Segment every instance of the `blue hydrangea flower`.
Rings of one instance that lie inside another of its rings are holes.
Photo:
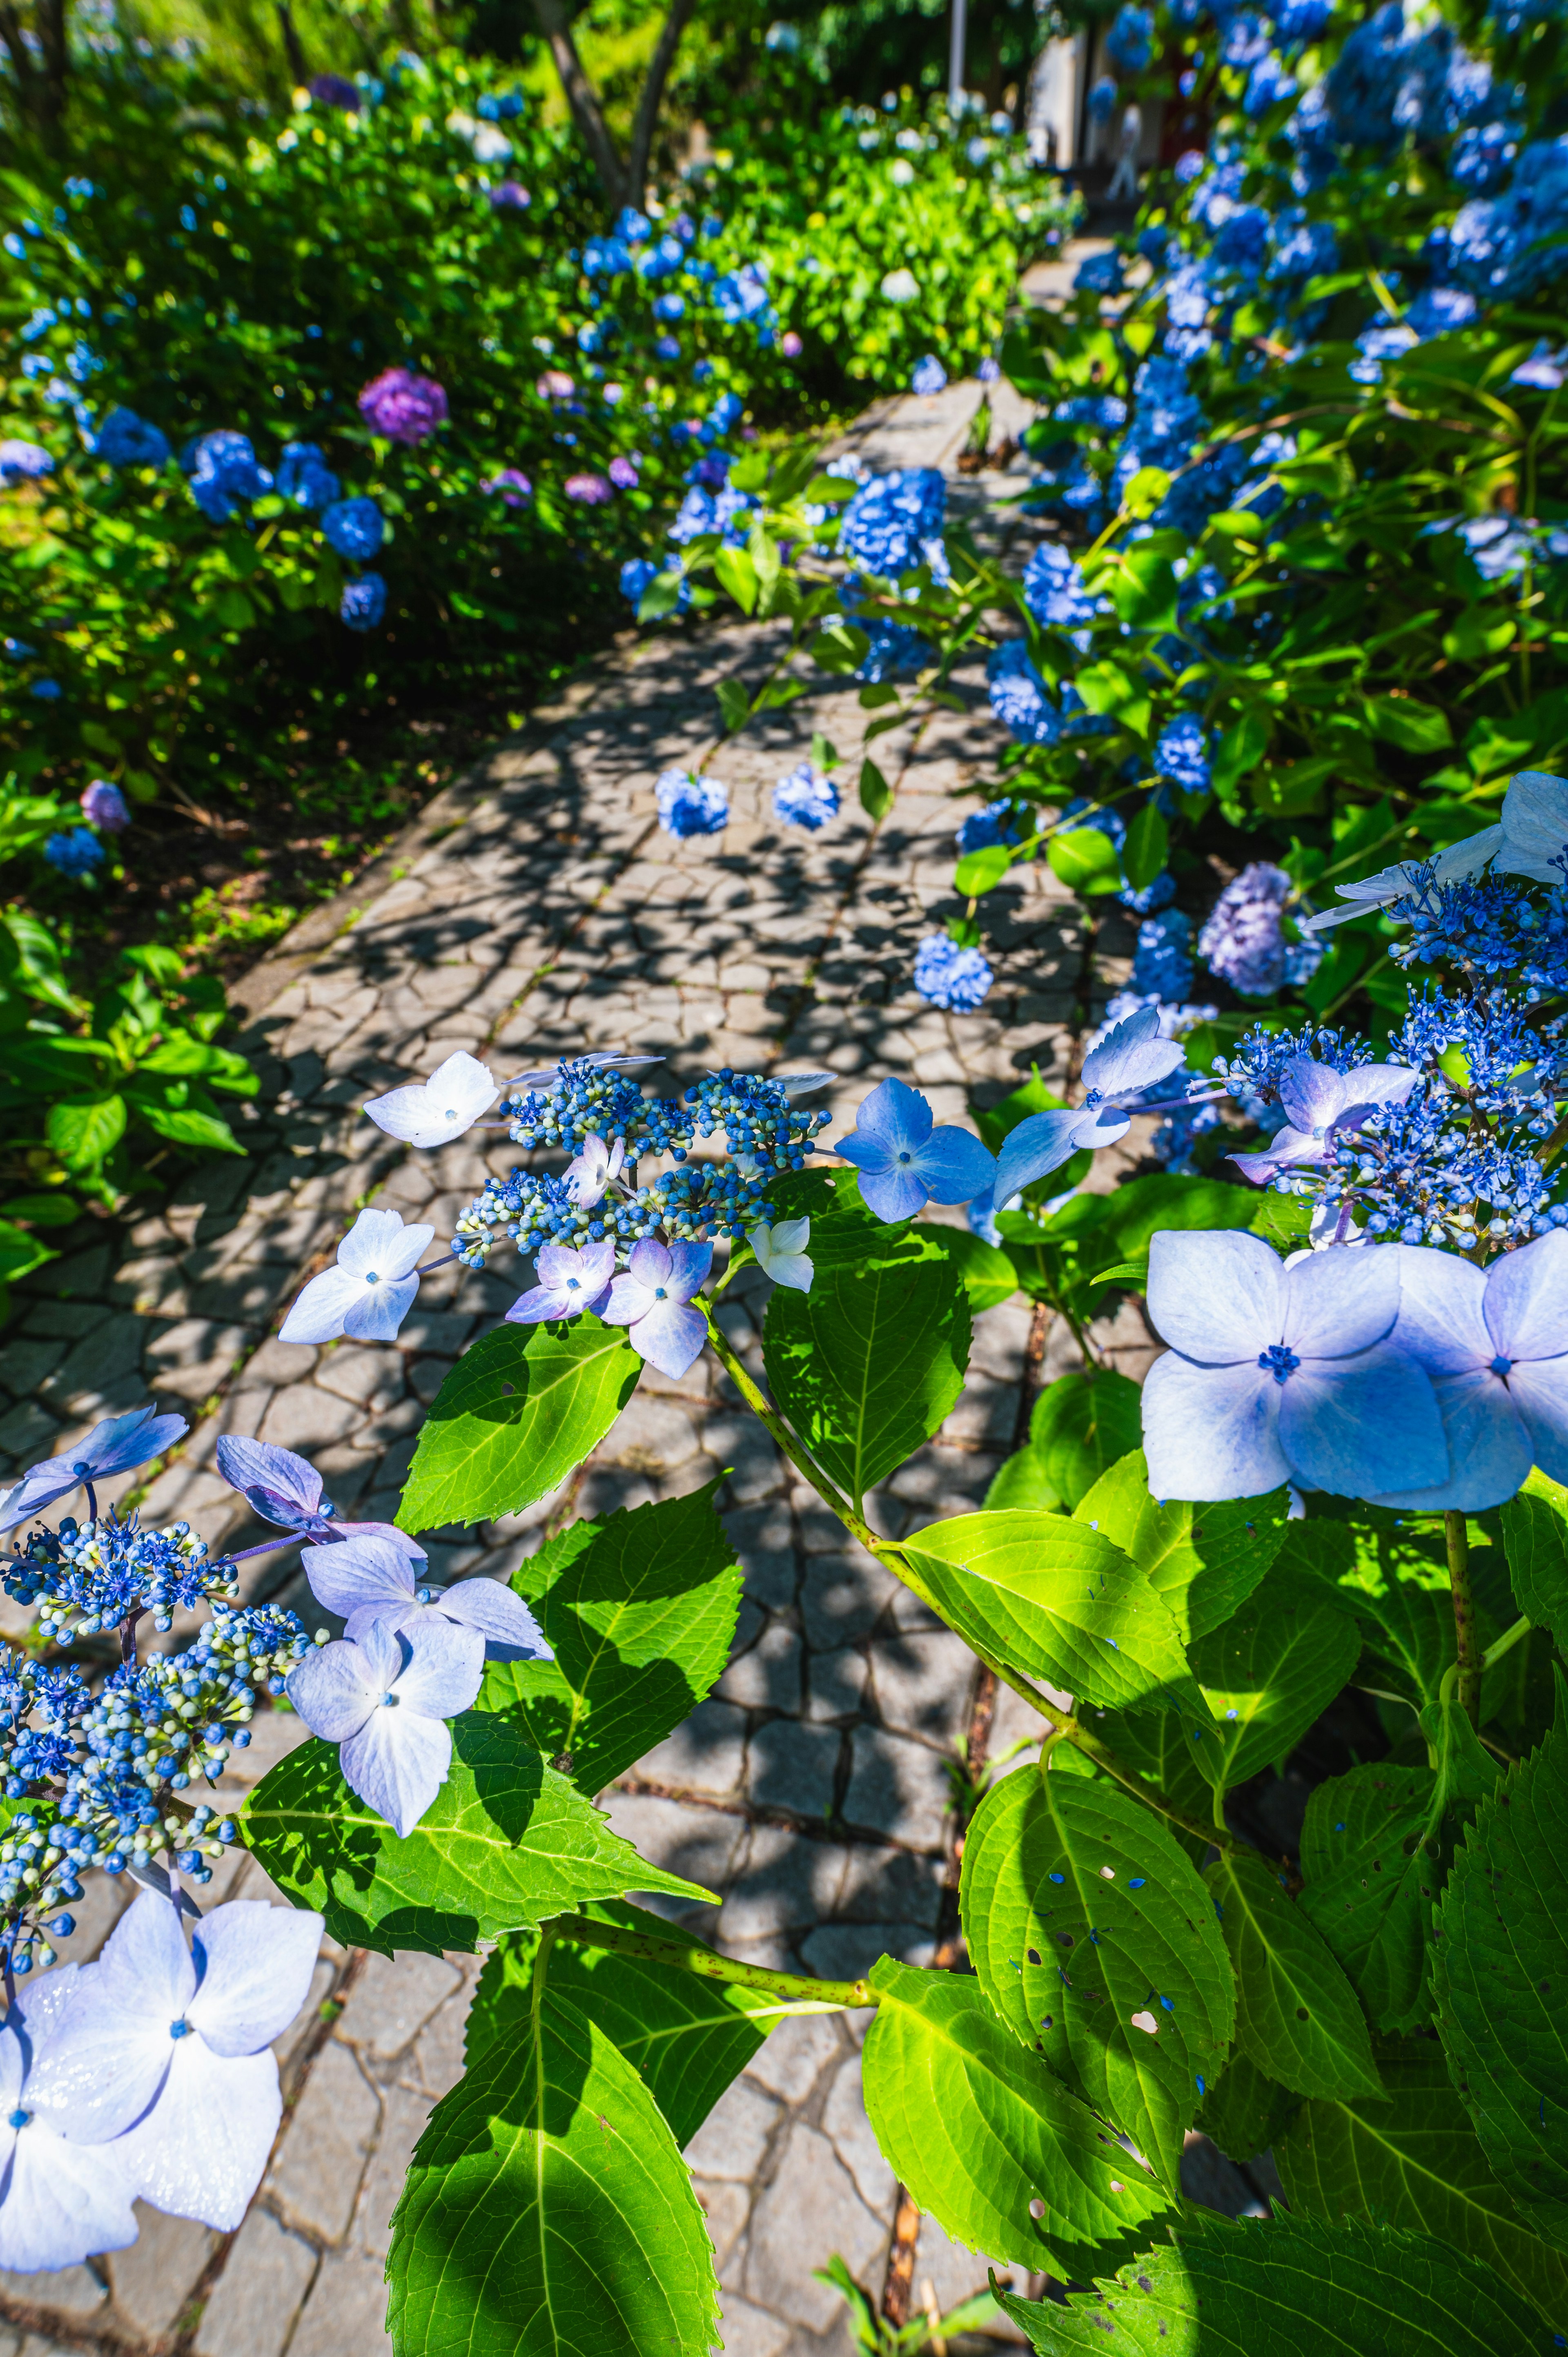
[[[840,803],[839,793],[832,780],[815,769],[811,760],[804,760],[777,783],[772,799],[775,816],[783,823],[816,832],[836,815]]]
[[[875,1090],[857,1107],[854,1130],[834,1143],[832,1150],[857,1168],[862,1195],[876,1218],[886,1223],[913,1218],[930,1199],[944,1203],[966,1203],[992,1185],[996,1175],[997,1162],[974,1135],[954,1125],[936,1125],[928,1099],[896,1078],[888,1078]]]
[[[894,579],[923,563],[929,565],[935,580],[945,584],[950,576],[941,534],[945,519],[946,482],[939,469],[929,468],[893,470],[865,482],[845,507],[838,542],[838,554],[880,577]]]
[[[1243,99],[1243,110],[1250,119],[1257,119],[1268,113],[1270,109],[1295,96],[1300,85],[1280,59],[1270,53],[1252,66]]]
[[[304,441],[286,444],[274,477],[274,487],[281,498],[304,510],[314,511],[329,507],[339,499],[340,487],[338,477],[328,469],[319,447]]]
[[[935,355],[926,354],[916,362],[911,377],[911,391],[918,395],[933,395],[941,392],[948,382],[948,374],[941,361]]]
[[[144,420],[128,408],[118,407],[110,413],[92,441],[93,455],[111,467],[140,466],[161,467],[168,458],[170,448],[166,436],[156,426]]]
[[[1102,253],[1090,256],[1079,265],[1073,282],[1075,290],[1108,296],[1121,294],[1123,284],[1123,267],[1122,254],[1112,246]]]
[[[997,845],[1015,845],[1021,839],[1014,826],[1009,823],[1013,809],[1010,801],[1004,797],[967,814],[955,833],[960,856]]]
[[[362,495],[333,502],[321,516],[321,529],[331,546],[340,554],[357,562],[364,562],[374,556],[381,547],[385,533],[384,520],[374,500]]]
[[[1026,642],[1019,640],[1007,641],[993,650],[986,662],[990,700],[993,711],[1017,741],[1026,745],[1053,745],[1061,735],[1061,716],[1049,698],[1043,680],[1030,659]]]
[[[1103,606],[1089,594],[1079,565],[1069,551],[1056,543],[1044,542],[1034,551],[1024,572],[1024,596],[1030,613],[1042,624],[1069,630],[1090,622]]]
[[[1132,75],[1142,73],[1151,61],[1154,36],[1154,18],[1151,10],[1125,1],[1113,21],[1105,39],[1106,55],[1119,70]]]
[[[1500,119],[1465,131],[1456,142],[1449,158],[1449,178],[1457,186],[1476,197],[1489,195],[1501,184],[1518,156],[1522,135],[1519,124]]]
[[[1464,288],[1440,285],[1427,288],[1411,306],[1405,323],[1422,342],[1469,325],[1477,317],[1478,307],[1476,296]]]
[[[1091,119],[1099,124],[1108,122],[1113,111],[1118,94],[1117,85],[1113,79],[1104,77],[1096,81],[1090,91],[1088,103]]]
[[[1134,993],[1155,996],[1164,1004],[1180,1003],[1189,997],[1196,975],[1191,954],[1192,920],[1171,905],[1145,917],[1140,925],[1132,983]]]
[[[660,823],[664,831],[678,839],[720,833],[728,824],[728,788],[716,779],[672,767],[660,774],[655,787]]]
[[[1250,863],[1224,889],[1199,934],[1198,950],[1213,974],[1229,984],[1242,997],[1269,996],[1285,985],[1306,981],[1322,958],[1321,945],[1313,940],[1289,944],[1283,934],[1283,915],[1294,888],[1287,873],[1271,862]]]
[[[49,834],[43,845],[43,856],[51,866],[67,877],[80,878],[91,876],[104,866],[107,855],[97,834],[83,826]]]
[[[1568,137],[1531,143],[1520,155],[1509,187],[1497,198],[1473,199],[1461,209],[1449,231],[1448,258],[1452,274],[1481,297],[1515,301],[1533,293],[1568,269]]]
[[[1333,15],[1332,0],[1283,0],[1275,12],[1276,33],[1281,42],[1287,45],[1316,41],[1326,28]]]
[[[892,677],[918,673],[935,660],[931,647],[915,628],[878,616],[862,616],[857,613],[850,616],[853,624],[870,640],[867,653],[856,669],[855,678],[868,683],[878,683]]]
[[[32,682],[27,692],[37,700],[49,702],[60,700],[63,694],[63,689],[59,682],[51,678],[44,677]]]
[[[994,978],[992,967],[977,947],[961,948],[944,933],[928,936],[919,943],[914,963],[913,980],[915,990],[924,998],[945,1010],[970,1010],[981,1005],[988,995]]]
[[[232,516],[238,500],[256,499],[273,488],[273,476],[257,463],[250,439],[242,434],[225,429],[192,437],[180,455],[180,466],[190,479],[192,496],[211,522],[223,523]]]
[[[1203,726],[1194,716],[1183,714],[1170,723],[1161,734],[1155,748],[1153,765],[1155,774],[1171,780],[1184,791],[1197,795],[1209,792],[1211,781],[1208,740]]]
[[[357,631],[367,632],[376,628],[381,621],[387,603],[387,588],[383,576],[371,571],[346,583],[342,593],[339,608],[340,617],[346,626]]]
[[[54,461],[51,454],[41,447],[25,440],[11,438],[0,441],[0,482],[8,488],[21,481],[38,479],[53,470]]]

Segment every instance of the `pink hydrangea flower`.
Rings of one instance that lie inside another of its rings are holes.
[[[591,506],[605,505],[614,498],[614,486],[606,476],[596,472],[583,472],[568,477],[564,485],[564,497],[575,502]]]

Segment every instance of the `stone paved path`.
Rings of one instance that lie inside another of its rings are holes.
[[[263,1081],[243,1160],[209,1165],[145,1215],[72,1232],[72,1250],[27,1287],[0,1356],[0,1473],[66,1445],[96,1417],[155,1397],[194,1426],[141,1500],[156,1520],[187,1516],[216,1544],[263,1535],[211,1467],[220,1433],[257,1434],[310,1455],[341,1511],[391,1517],[425,1408],[457,1354],[516,1295],[511,1272],[444,1274],[427,1285],[395,1348],[297,1350],[274,1339],[285,1306],[369,1198],[445,1226],[478,1184],[471,1146],[418,1157],[381,1136],[356,1108],[462,1046],[508,1073],[565,1050],[632,1042],[664,1053],[661,1088],[718,1066],[832,1069],[835,1115],[890,1071],[921,1085],[944,1120],[1013,1088],[1033,1062],[1062,1082],[1084,1025],[1127,974],[1132,931],[1113,909],[1097,934],[1044,867],[1026,868],[1005,896],[996,989],[979,1013],[944,1017],[908,986],[915,943],[950,912],[953,826],[1001,747],[977,671],[962,682],[972,708],[879,740],[895,808],[874,828],[853,802],[820,837],[779,828],[770,787],[824,730],[855,778],[865,715],[833,682],[760,721],[709,765],[731,783],[733,820],[722,837],[678,845],[657,830],[651,785],[660,769],[705,756],[715,724],[713,685],[737,664],[757,678],[778,652],[767,626],[628,640],[435,805],[348,899],[311,917],[243,985]],[[439,1536],[436,1576],[507,1573],[554,1516],[684,1492],[715,1475],[746,1585],[735,1655],[714,1695],[603,1804],[641,1851],[724,1896],[689,1920],[735,1954],[834,1977],[860,1971],[883,1951],[924,1962],[950,1931],[951,1775],[972,1729],[976,1663],[800,1486],[705,1359],[679,1384],[652,1372],[573,1489],[510,1522]],[[61,2348],[237,2357],[370,2357],[385,2348],[383,2264],[392,2203],[430,2104],[461,2073],[463,2021],[476,1960],[349,1955],[329,1945],[286,2057],[290,2105],[268,2178],[236,2237],[150,2214],[134,2250],[57,2276],[0,2279],[0,2357]],[[782,2024],[703,2126],[689,2153],[718,2255],[727,2357],[848,2357],[843,2303],[811,2276],[834,2249],[879,2294],[897,2192],[865,2120],[854,2021],[819,2017]],[[976,1503],[1023,1427],[1030,1314],[1020,1300],[980,1318],[969,1384],[944,1428],[875,1502],[890,1536]],[[959,386],[934,401],[887,404],[861,425],[875,463],[952,463],[977,394]],[[943,2308],[984,2284],[985,2266],[923,2222],[914,2275]],[[252,1781],[303,1732],[287,1714],[267,1713],[242,1765]],[[254,1569],[252,1587],[324,1620],[285,1555]],[[100,1877],[70,1953],[91,1953],[122,1901]],[[759,1279],[725,1313],[738,1347],[755,1352]],[[1149,1340],[1127,1312],[1102,1342],[1135,1372]],[[1005,1692],[988,1733],[993,1756],[1026,1730]],[[1037,1380],[1076,1362],[1066,1336],[1050,1332]],[[958,488],[980,523],[1000,485],[982,477]],[[260,1869],[237,1859],[231,1888],[261,1892]]]

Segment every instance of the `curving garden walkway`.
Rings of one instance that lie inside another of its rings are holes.
[[[1035,1063],[1058,1084],[1071,1072],[1077,1039],[1128,972],[1133,935],[1114,907],[1092,931],[1046,867],[1026,868],[1006,892],[995,988],[980,1012],[944,1017],[908,988],[915,944],[949,913],[955,810],[1001,749],[978,668],[962,681],[971,708],[878,741],[895,805],[876,827],[853,803],[818,837],[778,827],[770,788],[822,729],[854,779],[865,715],[833,682],[760,720],[709,765],[731,784],[732,823],[722,837],[676,844],[656,828],[652,784],[661,768],[703,756],[716,725],[713,686],[738,663],[759,678],[778,651],[767,625],[627,640],[434,805],[349,896],[311,916],[240,985],[263,1082],[245,1133],[251,1157],[201,1168],[157,1211],[72,1233],[74,1249],[25,1286],[0,1359],[0,1477],[149,1394],[193,1425],[142,1501],[158,1521],[188,1516],[214,1544],[263,1535],[211,1467],[220,1433],[255,1434],[310,1455],[341,1511],[391,1517],[424,1410],[456,1355],[516,1295],[510,1273],[444,1272],[425,1286],[394,1348],[295,1349],[274,1339],[285,1308],[367,1197],[444,1226],[477,1186],[471,1146],[418,1157],[375,1132],[357,1106],[462,1046],[506,1074],[564,1050],[631,1043],[663,1052],[662,1089],[714,1067],[832,1069],[835,1116],[891,1071],[923,1087],[942,1120],[1005,1093]],[[735,1655],[713,1697],[603,1803],[639,1850],[724,1896],[688,1919],[735,1954],[836,1977],[887,1951],[925,1962],[953,1932],[951,1776],[1026,1731],[1008,1694],[991,1717],[969,1652],[858,1548],[796,1480],[705,1358],[678,1384],[649,1370],[628,1412],[571,1489],[510,1522],[439,1536],[436,1576],[507,1573],[555,1515],[682,1493],[714,1477],[746,1582]],[[381,2350],[388,2217],[430,2103],[457,2078],[474,1959],[349,1955],[329,1943],[285,2060],[290,2102],[268,2178],[237,2236],[149,2214],[134,2248],[61,2276],[0,2276],[0,2357],[89,2347],[153,2357],[371,2357]],[[834,2249],[880,2294],[899,2193],[865,2121],[855,2031],[838,2017],[783,2023],[689,2148],[720,2265],[727,2357],[849,2357],[842,2302],[811,2276]],[[970,1383],[948,1423],[875,1502],[890,1535],[974,1504],[1026,1427],[1031,1390],[1076,1359],[1018,1300],[978,1319]],[[875,464],[953,464],[978,393],[883,404],[855,433]],[[984,2284],[985,2264],[921,2222],[912,2278],[944,2308]],[[286,1556],[252,1567],[253,1588],[325,1620]],[[251,1781],[303,1731],[270,1712],[238,1764]],[[96,1877],[69,1953],[92,1953],[122,1898]],[[978,528],[1001,532],[995,477],[954,481]],[[1149,1342],[1127,1311],[1105,1341],[1135,1372]],[[725,1323],[749,1354],[758,1297],[740,1287]],[[263,1891],[260,1870],[237,1859],[206,1896]]]

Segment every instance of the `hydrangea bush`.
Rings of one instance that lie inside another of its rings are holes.
[[[519,1297],[448,1376],[422,1432],[394,1525],[344,1522],[306,1458],[227,1435],[217,1466],[274,1534],[238,1555],[104,1504],[98,1491],[177,1441],[184,1424],[138,1410],[31,1469],[3,1502],[8,1593],[38,1611],[41,1643],[0,1663],[0,1945],[16,2158],[0,2192],[0,2265],[60,2267],[133,2238],[132,2200],[231,2228],[258,2183],[279,2111],[270,2045],[302,1999],[321,1932],[386,1953],[485,1949],[462,2079],[432,2113],[391,2225],[389,2328],[397,2349],[554,2352],[568,2297],[585,2347],[705,2353],[722,2335],[712,2251],[681,2150],[776,2021],[806,2011],[865,2012],[865,2103],[886,2162],[949,2233],[997,2262],[1094,2287],[1044,2305],[1000,2295],[1042,2353],[1090,2347],[1108,2330],[1250,2349],[1261,2308],[1353,2353],[1549,2349],[1568,2330],[1568,2279],[1553,2210],[1565,2150],[1551,1996],[1568,1966],[1568,1875],[1555,1835],[1568,1787],[1556,1651],[1568,1643],[1568,1187],[1559,1170],[1568,782],[1520,775],[1495,828],[1354,888],[1399,927],[1406,1019],[1384,1056],[1345,1028],[1256,1027],[1211,1081],[1147,1006],[1114,1023],[1084,1061],[1080,1108],[1021,1092],[967,1129],[890,1077],[831,1142],[811,1100],[829,1075],[714,1072],[671,1096],[648,1092],[654,1058],[613,1049],[502,1079],[464,1050],[364,1108],[415,1152],[502,1130],[523,1158],[482,1184],[449,1235],[371,1206],[289,1309],[282,1342],[392,1342],[432,1269],[517,1254]],[[705,1350],[822,1505],[1038,1716],[1039,1758],[984,1790],[964,1835],[960,1904],[969,1970],[880,1962],[840,1984],[729,1960],[628,1898],[712,1896],[639,1857],[592,1804],[712,1689],[733,1641],[742,1583],[711,1486],[564,1527],[504,1581],[430,1582],[423,1533],[515,1513],[559,1487],[610,1430],[649,1367],[679,1377]],[[964,1384],[974,1311],[1023,1282],[1052,1301],[1085,1344],[1085,1368],[1051,1384],[983,1508],[887,1542],[867,1500],[938,1428]],[[1239,1184],[1167,1175],[1062,1200],[1062,1168],[1120,1140],[1137,1108],[1193,1115],[1222,1089],[1283,1119]],[[1272,2144],[1290,2212],[1231,2223],[1182,2201],[1178,2164],[1195,2124],[1241,2159]],[[1317,1785],[1290,1855],[1257,1793],[1327,1710],[1348,1714],[1364,1760]],[[230,1814],[204,1798],[267,1696],[285,1696],[310,1732]],[[1166,1347],[1139,1388],[1098,1362],[1089,1327],[1110,1295],[1132,1288]],[[58,1960],[88,1870],[142,1883],[93,1973]],[[341,1638],[244,1599],[246,1560],[291,1546]],[[722,1295],[744,1269],[768,1279],[760,1383],[726,1332]],[[248,1846],[288,1903],[200,1906],[217,1858]],[[139,1649],[179,1612],[209,1615],[182,1650]],[[121,1664],[95,1684],[72,1652],[108,1637]],[[995,1243],[921,1215],[965,1204]]]

